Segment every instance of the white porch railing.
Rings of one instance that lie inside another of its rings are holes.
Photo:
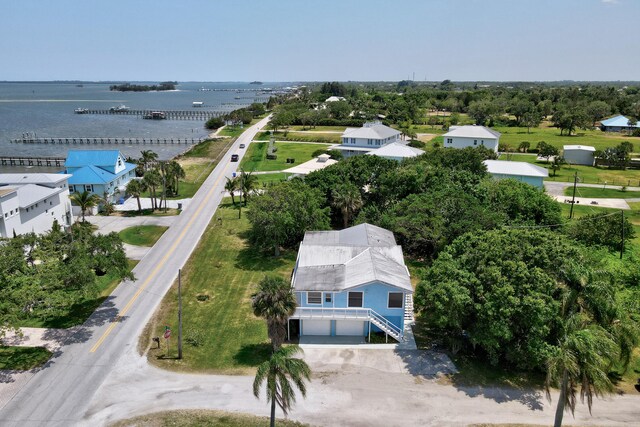
[[[381,315],[369,308],[335,308],[313,307],[297,307],[295,313],[289,318],[296,319],[326,319],[337,320],[341,319],[348,320],[360,320],[369,321],[376,326],[395,339],[399,341],[403,340],[403,330]]]

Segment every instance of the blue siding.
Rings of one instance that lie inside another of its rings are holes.
[[[297,291],[300,295],[299,299],[301,307],[348,308],[348,292],[363,292],[363,308],[370,308],[397,326],[402,329],[404,325],[404,296],[407,292],[398,288],[379,282],[373,283],[359,286],[340,292],[332,292],[332,303],[327,303],[325,297],[326,292],[322,292],[322,304],[308,304],[306,291]],[[388,308],[388,296],[389,292],[396,292],[403,293],[402,308]],[[335,321],[332,324],[332,333],[335,333]]]

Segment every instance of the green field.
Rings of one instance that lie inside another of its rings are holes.
[[[274,183],[278,183],[283,181],[287,179],[288,174],[284,173],[277,172],[275,173],[263,174],[259,174],[255,175],[257,179],[257,188],[261,188],[269,185]]]
[[[268,142],[252,142],[249,146],[245,155],[240,165],[240,167],[247,171],[281,171],[305,162],[312,158],[312,153],[318,150],[325,149],[330,146],[326,144],[313,144],[297,143],[277,142],[275,145],[277,149],[277,159],[273,160],[266,160]],[[286,163],[286,158],[291,158],[295,159],[295,164],[290,164]]]
[[[597,198],[616,198],[621,199],[640,198],[640,192],[636,191],[623,191],[619,189],[602,188],[602,187],[597,188],[591,187],[582,187],[578,186],[576,189],[576,197]],[[573,187],[567,187],[565,190],[565,196],[573,196]]]
[[[270,253],[266,254],[251,248],[246,239],[249,224],[244,208],[242,218],[238,220],[238,211],[225,199],[226,204],[220,206],[196,249],[183,269],[182,280],[183,287],[184,359],[176,360],[176,341],[172,341],[168,356],[164,339],[160,349],[151,348],[147,354],[150,362],[163,368],[179,370],[231,374],[252,374],[257,365],[266,359],[270,353],[265,321],[253,316],[250,298],[260,280],[267,274],[279,274],[288,279],[295,262],[296,252],[284,252],[281,257],[275,258]],[[164,325],[169,325],[173,331],[177,331],[177,291],[175,283],[163,300],[159,310],[141,338],[141,347],[146,348],[151,337],[162,336]]]
[[[175,410],[154,413],[116,422],[110,427],[136,427],[140,426],[155,427],[258,427],[262,426],[267,427],[270,421],[269,417],[260,417],[249,415],[228,412],[209,410]],[[285,427],[303,427],[308,425],[294,421],[285,419],[277,419],[275,425]],[[246,398],[253,398],[251,395]]]
[[[636,138],[621,135],[614,133],[605,133],[598,130],[578,130],[575,135],[569,136],[560,136],[560,129],[548,127],[531,128],[528,134],[527,128],[515,127],[495,127],[494,129],[502,134],[499,142],[508,144],[513,148],[517,149],[521,142],[526,141],[530,143],[532,149],[535,148],[538,142],[543,141],[556,147],[561,150],[564,145],[583,145],[594,146],[597,150],[601,150],[618,145],[621,141],[629,141],[638,145],[640,141]]]
[[[18,326],[25,327],[67,328],[82,324],[97,308],[101,304],[105,301],[121,281],[119,278],[111,274],[107,274],[96,278],[98,288],[100,293],[98,297],[94,299],[89,298],[78,301],[68,308],[67,312],[57,317],[47,319],[31,318],[20,322]],[[139,261],[135,260],[128,260],[129,268],[131,270],[136,266]]]
[[[157,240],[161,237],[168,228],[168,227],[153,225],[141,225],[127,228],[119,232],[119,235],[123,242],[132,245],[150,247],[154,245]]]
[[[295,125],[288,128],[292,131],[302,131],[325,132],[341,132],[339,133],[345,132],[346,126],[318,126],[314,127],[306,126]]]
[[[42,365],[52,356],[52,353],[44,347],[16,347],[0,346],[0,370],[29,370]]]
[[[273,134],[276,141],[288,141],[330,144],[339,144],[341,141],[341,135],[334,133],[297,132],[288,132],[278,131]],[[269,141],[271,137],[271,132],[259,132],[254,139],[256,141]]]

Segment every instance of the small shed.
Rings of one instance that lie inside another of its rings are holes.
[[[593,166],[595,159],[595,147],[590,146],[576,145],[564,145],[563,148],[563,156],[565,160],[568,164],[575,165],[582,165]]]
[[[512,161],[490,160],[485,160],[484,163],[487,168],[488,173],[491,174],[494,179],[515,179],[541,189],[543,188],[543,180],[548,177],[548,169],[525,162]]]

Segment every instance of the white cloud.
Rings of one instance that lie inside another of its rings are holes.
[[[601,0],[602,3],[609,4],[617,4],[620,2],[617,0]]]

